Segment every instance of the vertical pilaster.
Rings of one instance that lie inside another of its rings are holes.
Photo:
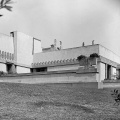
[[[16,63],[17,61],[17,32],[15,31],[13,32],[11,32],[11,34],[13,38],[14,51],[14,59]]]
[[[101,71],[100,62],[97,62],[97,69],[99,73],[98,74],[98,81],[96,82],[101,82]]]
[[[107,71],[108,66],[109,65],[105,64],[105,79],[107,79],[107,75],[108,69]]]
[[[111,79],[115,78],[113,76],[113,67],[111,66],[110,76],[110,80]]]
[[[12,64],[11,69],[12,73],[16,73],[16,68],[14,64]]]

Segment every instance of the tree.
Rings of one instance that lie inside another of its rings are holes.
[[[13,3],[13,1],[9,0],[1,0],[0,5],[0,9],[7,9],[8,11],[12,11],[12,7],[8,5]],[[0,18],[2,16],[4,16],[0,14]]]

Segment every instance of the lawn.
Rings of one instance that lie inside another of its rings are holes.
[[[111,96],[111,91],[114,88],[110,89],[97,89],[97,84],[95,83],[89,83],[59,84],[41,84],[33,85],[29,84],[13,83],[0,83],[0,120],[119,120],[120,118],[120,106],[116,106],[115,107],[113,98]]]

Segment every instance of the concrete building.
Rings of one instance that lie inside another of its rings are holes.
[[[56,40],[54,40],[54,44],[47,48],[42,48],[41,45],[41,40],[35,39],[37,38],[32,37],[20,32],[14,31],[16,32],[11,32],[9,36],[2,34],[0,34],[0,43],[1,41],[0,48],[0,71],[3,71],[9,73],[31,73],[56,72],[60,72],[60,73],[64,71],[76,71],[80,72],[85,75],[88,76],[92,73],[96,73],[94,75],[94,76],[98,83],[106,79],[116,79],[114,76],[119,73],[119,69],[116,67],[120,65],[120,57],[108,49],[98,44],[94,44],[94,41],[92,41],[92,45],[77,47],[74,48],[62,49],[62,43],[60,40],[60,44],[58,48],[56,45]],[[93,53],[97,53],[100,57],[98,58],[96,63],[91,65],[94,69],[88,68],[84,70],[84,64],[78,62],[77,57],[81,55],[84,55],[88,57]]]
[[[16,32],[12,32],[11,31],[10,36],[4,35],[5,34],[0,34],[0,44],[1,42],[0,47],[0,71],[3,71],[9,73],[30,73],[31,68],[31,64],[33,61],[33,55],[38,52],[42,52],[41,43],[41,41],[37,39],[20,32],[14,31]]]

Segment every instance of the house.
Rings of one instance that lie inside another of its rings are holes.
[[[95,79],[99,82],[104,80],[107,79],[115,79],[115,75],[120,73],[120,66],[120,57],[110,50],[101,45],[92,43],[92,45],[86,45],[88,46],[83,45],[79,47],[70,48],[66,49],[62,49],[62,43],[60,40],[60,47],[56,47],[56,40],[54,40],[54,44],[50,45],[52,46],[47,48],[42,48],[41,45],[41,40],[35,38],[20,32],[15,31],[10,33],[10,36],[2,34],[0,34],[0,40],[1,44],[0,45],[0,71],[3,71],[9,73],[42,73],[46,72],[47,73],[52,72],[50,73],[58,72],[63,73],[63,71],[77,71],[76,73],[84,74],[85,77],[85,74],[89,78],[91,73],[95,73],[94,75]],[[94,53],[98,53],[99,57],[95,63],[96,64],[91,64],[92,67],[85,68],[84,61],[83,63],[78,62],[77,57],[81,55],[84,55],[88,57]]]

